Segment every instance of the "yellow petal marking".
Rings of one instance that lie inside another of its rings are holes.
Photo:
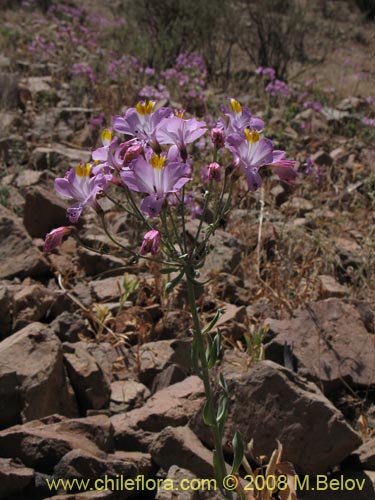
[[[154,154],[151,159],[150,162],[151,166],[155,169],[157,169],[161,170],[163,167],[165,163],[166,158],[165,157],[160,155]]]
[[[104,129],[101,134],[101,138],[104,145],[106,145],[110,143],[112,138],[112,131],[109,129]]]
[[[77,176],[82,177],[87,177],[90,175],[91,169],[91,165],[87,163],[84,165],[79,165],[75,167],[75,172]]]
[[[251,130],[248,128],[245,129],[245,134],[248,142],[255,143],[259,141],[259,132],[255,130]]]
[[[138,114],[143,115],[147,114],[151,114],[154,108],[155,104],[155,102],[153,101],[145,101],[147,102],[142,101],[137,103],[136,107],[135,107]]]
[[[235,99],[231,99],[230,103],[231,103],[232,110],[236,113],[241,113],[242,109],[242,107],[240,103],[236,100]]]

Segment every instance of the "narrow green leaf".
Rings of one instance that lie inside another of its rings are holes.
[[[210,397],[210,398],[206,400],[203,410],[203,419],[205,424],[211,426],[215,424],[215,416],[213,412],[213,408],[211,403],[212,399],[212,397]]]
[[[244,446],[243,441],[241,435],[238,431],[236,431],[232,442],[234,451],[234,457],[232,467],[231,474],[235,474],[238,470],[242,462],[242,461],[244,454]]]
[[[184,273],[183,270],[182,273],[181,271],[177,277],[176,277],[171,281],[166,284],[165,290],[167,295],[172,291],[182,278]]]
[[[210,332],[222,315],[224,311],[223,309],[219,308],[216,312],[214,317],[206,327],[202,330],[202,334],[206,334]]]
[[[219,383],[223,390],[225,394],[228,394],[228,386],[226,381],[222,373],[220,373],[219,378]]]
[[[195,338],[193,338],[191,355],[192,357],[192,362],[194,370],[197,376],[201,377],[202,379],[202,375],[201,370],[199,364],[199,356],[197,343]]]
[[[220,400],[219,403],[217,415],[216,419],[217,423],[220,423],[227,411],[228,405],[228,399],[227,395],[223,395]]]

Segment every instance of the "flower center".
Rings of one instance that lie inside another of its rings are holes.
[[[240,103],[236,100],[232,98],[230,102],[232,110],[237,114],[241,113],[242,109],[242,107]]]
[[[140,101],[142,102],[138,102],[136,106],[136,110],[138,114],[143,115],[147,114],[147,115],[151,114],[154,108],[155,104],[155,102],[153,101]]]
[[[150,162],[151,166],[155,169],[163,170],[161,169],[164,167],[165,161],[166,160],[165,156],[154,154],[151,159]]]
[[[83,165],[82,164],[77,166],[76,165],[75,172],[78,177],[87,177],[90,175],[91,169],[91,165],[87,163]]]
[[[255,143],[257,143],[259,140],[259,132],[255,130],[251,130],[248,128],[246,128],[245,131],[246,138],[248,142]]]
[[[112,131],[109,129],[104,129],[101,134],[101,137],[103,145],[106,145],[110,143],[112,138]]]

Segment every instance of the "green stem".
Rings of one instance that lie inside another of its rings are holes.
[[[205,351],[204,341],[196,304],[194,286],[186,273],[187,286],[188,288],[188,297],[190,309],[193,318],[194,326],[194,334],[198,349],[201,367],[201,373],[204,385],[205,393],[208,405],[210,405],[210,413],[215,415],[212,399],[212,393],[208,366]],[[214,441],[214,445],[218,460],[219,470],[220,477],[216,477],[221,487],[223,479],[227,474],[222,445],[222,437],[220,433],[218,425],[215,418],[215,422],[212,426],[212,430]],[[230,500],[233,498],[231,492],[227,490],[226,497]]]

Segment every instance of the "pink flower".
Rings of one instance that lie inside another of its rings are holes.
[[[150,253],[154,256],[156,254],[160,243],[160,232],[156,230],[151,230],[144,235],[144,238],[139,252],[141,255],[145,255],[146,253]]]
[[[43,247],[43,251],[47,253],[51,251],[62,243],[63,237],[71,233],[72,229],[72,228],[67,227],[63,226],[63,227],[56,228],[46,235],[45,242]]]

